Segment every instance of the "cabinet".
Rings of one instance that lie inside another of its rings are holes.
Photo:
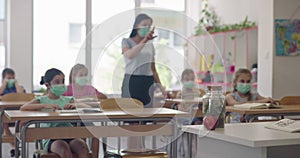
[[[232,90],[232,78],[236,70],[240,68],[246,68],[251,69],[253,64],[257,63],[258,29],[256,26],[251,28],[241,30],[236,30],[225,32],[220,32],[216,33],[190,37],[188,40],[187,48],[185,56],[186,56],[186,60],[185,67],[193,68],[195,70],[197,82],[199,83],[200,88],[204,88],[208,85],[215,84],[224,86],[223,90],[228,91]],[[254,79],[253,84],[256,89],[256,82]]]

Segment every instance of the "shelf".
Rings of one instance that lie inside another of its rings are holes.
[[[202,36],[214,35],[221,34],[231,33],[235,33],[243,31],[254,30],[259,28],[257,26],[253,26],[255,27],[246,28],[239,30],[232,30],[220,32],[208,33],[207,34],[195,35],[191,36],[192,38]]]

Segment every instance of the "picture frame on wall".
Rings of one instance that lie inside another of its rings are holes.
[[[275,19],[275,33],[276,51],[276,55],[279,56],[299,56],[300,54],[300,19]]]

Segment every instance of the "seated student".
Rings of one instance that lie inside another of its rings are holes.
[[[2,84],[0,88],[0,95],[2,96],[9,93],[23,93],[26,91],[21,87],[18,82],[15,78],[15,74],[14,70],[9,68],[5,68],[2,72]]]
[[[181,91],[177,93],[176,99],[177,98],[179,98],[188,100],[192,100],[195,98],[199,98],[201,95],[199,89],[196,89],[195,86],[195,78],[194,71],[190,69],[185,69],[182,73],[181,77],[181,81],[183,85],[183,87]],[[191,108],[194,105],[186,104],[179,104],[178,106],[178,110],[188,112],[190,112]]]
[[[247,69],[239,69],[235,74],[233,81],[233,92],[226,95],[226,101],[227,105],[232,106],[236,104],[251,103],[251,102],[262,103],[274,103],[274,101],[271,97],[266,98],[262,96],[257,93],[251,92],[252,86],[251,82],[252,76],[251,72]],[[240,115],[236,113],[232,113],[231,123],[245,122],[244,121],[244,119]]]
[[[190,69],[185,69],[182,73],[181,77],[181,81],[183,85],[181,92],[178,92],[176,99],[177,98],[193,100],[195,98],[199,98],[201,95],[199,89],[196,89],[195,86],[195,78],[194,71]],[[181,158],[188,158],[188,154],[187,156],[188,150],[188,143],[187,141],[188,137],[186,133],[183,133],[180,138],[178,142],[178,157]],[[178,106],[178,110],[188,112],[192,114],[193,107],[198,104],[179,104]],[[182,118],[181,117],[180,122],[181,120],[183,125],[187,125],[191,123],[194,124],[201,124],[202,122],[202,118],[196,118],[191,122],[190,118]],[[194,152],[191,154],[195,156],[197,154]],[[195,144],[197,143],[193,141],[193,144]],[[193,145],[194,148],[195,145]],[[192,150],[195,151],[197,150]]]
[[[66,87],[64,84],[64,74],[58,69],[53,68],[48,70],[47,70],[44,77],[42,77],[40,84],[45,84],[48,92],[47,95],[37,97],[28,103],[24,104],[19,110],[43,110],[51,108],[52,109],[74,109],[74,105],[68,104],[74,102],[72,97],[61,96],[66,91]],[[46,151],[56,153],[62,158],[70,158],[74,157],[87,158],[89,157],[89,153],[88,148],[85,142],[81,139],[43,139],[43,146]],[[41,124],[41,127],[72,127],[72,123],[65,123],[45,123]]]
[[[62,95],[67,96],[73,96],[76,98],[84,97],[88,97],[97,96],[98,99],[106,99],[107,97],[107,96],[97,90],[97,89],[90,85],[88,85],[89,81],[88,74],[88,70],[86,66],[82,64],[76,64],[76,65],[72,67],[69,77],[69,84],[67,88],[67,91]]]
[[[25,91],[22,86],[20,86],[18,82],[15,78],[15,74],[14,70],[9,68],[5,68],[2,72],[2,83],[0,87],[0,97],[6,94],[13,93],[24,93]],[[4,123],[3,126],[3,135],[6,136],[11,136],[12,134],[10,130],[9,131],[9,127],[8,123]],[[14,149],[14,145],[15,144],[11,143],[12,150],[10,152],[11,157],[13,157],[15,152]]]
[[[88,70],[86,66],[82,64],[77,64],[72,67],[69,77],[69,84],[67,88],[67,91],[62,95],[67,96],[71,96],[75,97],[75,100],[77,98],[94,97],[94,96],[98,98],[99,99],[107,99],[107,96],[97,90],[97,89],[90,85],[88,85],[89,79],[87,76],[88,74]],[[98,155],[99,140],[96,138],[92,138],[92,151],[94,155]]]

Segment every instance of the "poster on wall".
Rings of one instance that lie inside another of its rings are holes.
[[[300,55],[300,19],[295,19],[291,20],[285,19],[275,19],[275,30],[276,50],[276,55],[279,56],[296,56]]]

